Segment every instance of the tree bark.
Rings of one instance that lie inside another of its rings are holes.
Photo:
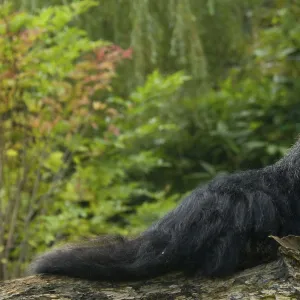
[[[33,276],[7,281],[0,282],[0,300],[17,300],[38,299],[49,300],[58,299],[63,300],[72,299],[76,300],[85,299],[99,299],[108,300],[112,299],[121,300],[133,300],[138,299],[149,300],[164,299],[168,300],[215,299],[228,299],[232,300],[245,299],[249,299],[253,300],[258,299],[300,299],[300,250],[300,238],[291,238],[277,239],[281,246],[281,257],[276,261],[249,269],[224,279],[209,279],[198,276],[188,278],[179,273],[166,275],[155,279],[124,283],[100,282],[53,276]]]

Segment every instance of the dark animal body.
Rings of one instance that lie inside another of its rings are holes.
[[[228,275],[240,269],[248,267],[276,257],[277,249],[276,243],[268,236],[272,235],[283,236],[291,234],[300,235],[300,139],[286,156],[276,163],[261,169],[245,171],[222,177],[217,177],[204,187],[198,187],[188,196],[184,199],[180,205],[152,226],[138,237],[133,239],[104,239],[92,244],[69,246],[51,251],[37,258],[31,266],[32,273],[56,274],[95,280],[110,280],[115,281],[148,278],[160,275],[172,271],[180,270],[188,273],[199,272],[206,276],[223,276]]]

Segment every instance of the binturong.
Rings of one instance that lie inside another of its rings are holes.
[[[269,236],[299,235],[300,231],[300,139],[283,158],[274,164],[260,169],[239,172],[229,175],[217,177],[206,185],[197,187],[174,209],[136,238],[129,239],[123,238],[100,238],[95,242],[69,246],[53,250],[38,257],[30,266],[31,273],[54,274],[93,280],[125,281],[150,278],[174,271],[182,271],[188,274],[200,273],[204,276],[216,277],[229,275],[239,270],[276,258],[277,252],[277,245]]]

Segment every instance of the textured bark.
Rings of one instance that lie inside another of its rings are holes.
[[[118,284],[103,282],[92,282],[68,278],[52,276],[32,276],[0,283],[0,299],[4,300],[13,299],[41,299],[48,300],[59,299],[63,300],[70,299],[108,299],[128,300],[141,299],[153,300],[156,299],[180,300],[187,299],[255,299],[300,299],[300,282],[291,276],[287,276],[286,268],[282,261],[279,261],[268,264],[259,266],[255,268],[247,270],[227,279],[223,280],[218,279],[212,280],[205,279],[198,277],[188,279],[179,274],[166,276],[151,280],[129,283]]]
[[[300,299],[300,266],[299,251],[300,239],[293,237],[291,238],[279,239],[275,238],[281,245],[281,251],[282,257],[277,261],[246,270],[231,277],[224,279],[207,279],[199,277],[187,278],[180,274],[174,274],[160,277],[155,279],[143,281],[126,283],[93,282],[82,280],[62,277],[50,276],[31,276],[24,278],[0,282],[0,300],[38,299],[49,300],[57,299],[64,300],[71,299],[78,300],[82,299],[127,300],[143,299],[148,300],[165,299],[169,300],[210,299],[228,299],[232,300],[245,299],[281,299]]]

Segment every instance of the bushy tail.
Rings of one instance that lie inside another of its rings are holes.
[[[179,206],[153,225],[139,237],[135,239],[111,239],[101,238],[95,242],[77,246],[69,246],[51,251],[39,257],[31,266],[31,273],[38,273],[64,275],[94,280],[106,280],[121,281],[155,277],[171,271],[178,270],[191,273],[200,268],[204,274],[210,275],[215,274],[222,274],[235,269],[239,258],[239,253],[243,241],[225,226],[224,216],[229,220],[235,220],[235,210],[230,209],[230,197],[225,198],[219,203],[215,193],[204,192],[200,189],[195,189]],[[237,206],[241,221],[246,219],[243,212],[248,212],[243,206]],[[236,247],[231,247],[232,243]]]
[[[129,240],[122,238],[114,239],[104,238],[78,246],[68,246],[54,250],[44,254],[36,259],[30,267],[30,272],[35,274],[37,273],[63,275],[94,280],[130,280],[135,279],[148,278],[162,274],[169,271],[171,264],[174,268],[174,256],[166,250],[168,243],[168,237],[154,232],[149,232],[137,238]]]

